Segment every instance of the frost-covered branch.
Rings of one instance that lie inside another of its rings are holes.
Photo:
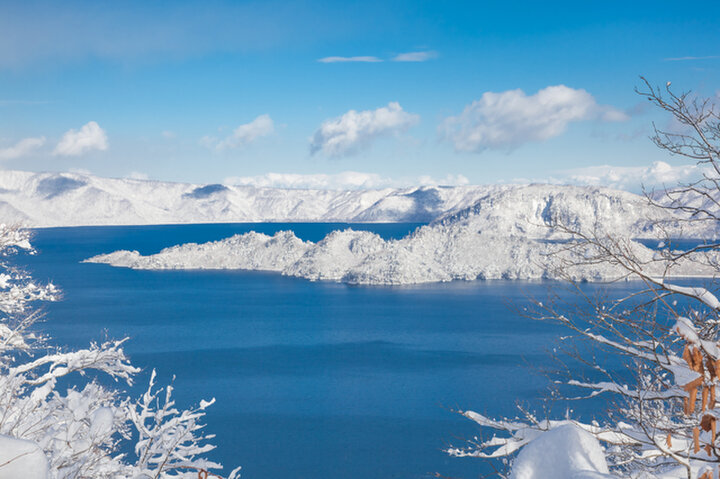
[[[163,477],[169,473],[181,473],[186,470],[208,470],[222,466],[201,457],[216,447],[205,442],[215,436],[201,433],[204,426],[198,421],[205,415],[205,409],[213,404],[215,400],[201,401],[197,408],[181,411],[176,408],[172,396],[172,386],[166,386],[162,400],[163,389],[154,390],[155,380],[155,372],[153,370],[148,389],[141,398],[129,406],[129,417],[139,436],[135,446],[135,452],[138,457],[135,473],[155,478]],[[239,467],[231,472],[229,479],[236,477],[239,472]]]
[[[126,339],[90,344],[89,348],[71,351],[48,347],[48,339],[35,330],[36,321],[43,316],[32,304],[38,301],[55,301],[61,297],[55,285],[39,285],[26,273],[8,263],[10,256],[24,250],[33,254],[28,231],[0,224],[0,477],[22,477],[28,479],[125,479],[222,477],[209,471],[222,467],[205,456],[216,447],[209,442],[214,435],[204,433],[201,421],[212,402],[201,401],[198,407],[187,409],[177,407],[171,397],[172,387],[166,387],[163,401],[158,398],[162,390],[154,391],[154,371],[147,391],[139,400],[133,400],[117,390],[107,388],[87,378],[86,373],[92,370],[98,374],[130,385],[140,370],[131,364],[123,349]],[[70,386],[63,391],[58,386],[61,377]],[[136,457],[118,452],[133,448]],[[227,479],[237,478],[239,468],[231,472]]]
[[[578,377],[577,370],[566,369],[570,376],[559,382],[564,391],[581,389],[584,398],[602,395],[613,398],[614,405],[603,423],[572,420],[540,420],[526,411],[516,420],[497,420],[469,411],[462,414],[483,427],[497,432],[489,440],[471,442],[467,447],[449,449],[452,455],[495,458],[519,455],[515,467],[526,471],[529,464],[543,455],[522,454],[537,442],[552,450],[553,445],[541,441],[560,429],[567,431],[579,430],[603,444],[602,462],[592,473],[611,473],[620,477],[714,479],[720,474],[720,440],[718,436],[720,369],[720,302],[713,279],[720,276],[720,242],[713,240],[682,250],[672,247],[675,238],[667,237],[654,253],[631,239],[605,233],[600,223],[588,232],[559,221],[551,226],[571,238],[554,253],[558,277],[563,277],[577,288],[576,305],[561,305],[558,300],[545,303],[537,302],[528,315],[537,320],[557,322],[573,334],[563,342],[583,341],[587,348],[574,348],[574,361],[590,368],[591,377]],[[657,146],[671,153],[694,159],[707,169],[701,181],[670,190],[661,195],[647,194],[650,205],[665,211],[674,221],[689,224],[699,221],[710,222],[716,238],[720,235],[720,117],[713,101],[695,98],[688,93],[675,94],[668,83],[664,93],[643,79],[645,89],[638,92],[663,110],[670,113],[681,128],[677,133],[655,129],[653,140]],[[619,268],[618,278],[641,279],[642,290],[616,300],[588,297],[577,283],[577,267]],[[706,283],[687,287],[671,277],[694,268],[694,275],[707,277]],[[622,369],[607,367],[590,351],[597,351],[625,363]],[[628,376],[632,371],[635,383],[629,384]],[[658,223],[657,230],[663,231],[665,225]]]

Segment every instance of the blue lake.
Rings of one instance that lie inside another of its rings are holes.
[[[187,406],[214,397],[218,400],[206,417],[208,431],[216,434],[217,449],[210,456],[228,466],[243,465],[243,478],[411,478],[434,477],[475,478],[492,470],[483,460],[450,458],[442,450],[449,445],[459,446],[480,432],[471,422],[453,413],[452,409],[473,409],[493,416],[514,415],[516,399],[538,406],[548,380],[532,371],[550,364],[549,352],[562,331],[558,327],[526,319],[516,312],[533,298],[544,299],[551,291],[571,298],[563,285],[554,282],[480,281],[404,287],[359,287],[285,277],[272,273],[231,271],[136,271],[95,264],[80,264],[81,259],[119,249],[135,249],[146,255],[175,244],[214,240],[252,230],[268,233],[290,228],[303,239],[316,241],[343,224],[226,224],[218,225],[53,228],[37,230],[33,242],[40,254],[18,258],[38,280],[55,282],[65,292],[63,301],[44,306],[49,316],[41,326],[59,344],[78,348],[96,339],[130,337],[126,349],[134,364],[144,369],[133,392],[145,387],[151,368],[157,368],[161,384],[173,378],[178,404]],[[351,225],[389,237],[400,237],[413,230],[417,224]],[[624,284],[611,286],[619,292],[636,286]],[[585,285],[589,291],[602,289],[599,285]]]

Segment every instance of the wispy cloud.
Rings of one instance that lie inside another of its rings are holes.
[[[398,62],[423,62],[439,57],[436,51],[429,50],[427,51],[418,51],[401,53],[389,59],[389,61]],[[321,63],[336,63],[351,62],[374,63],[384,62],[385,60],[377,56],[329,56],[316,60]]]
[[[316,60],[321,63],[334,63],[353,62],[376,63],[384,61],[378,57],[372,56],[354,56],[350,57],[336,56],[330,56]]]
[[[481,98],[467,106],[462,113],[457,116],[447,118],[439,127],[440,134],[454,144],[455,149],[459,151],[478,152],[488,148],[512,148],[531,141],[540,141],[561,135],[566,129],[569,123],[593,119],[604,121],[623,121],[628,119],[627,114],[612,107],[598,105],[593,96],[584,90],[558,85],[545,88],[532,95],[527,95],[520,89],[497,93],[493,92],[485,92]]]
[[[720,55],[712,55],[710,56],[690,56],[678,57],[664,58],[663,61],[688,61],[701,60],[720,59]]]
[[[376,174],[351,171],[347,171],[335,174],[293,174],[271,173],[257,176],[231,177],[224,179],[224,185],[239,185],[261,187],[344,190],[374,189],[390,187],[424,186],[433,185],[464,185],[469,183],[468,179],[462,175],[447,175],[446,177],[437,179],[430,176],[425,176],[398,178],[392,178]]]
[[[438,54],[434,51],[417,51],[415,52],[411,52],[403,53],[399,54],[392,58],[392,61],[399,62],[423,62],[437,58]]]
[[[108,139],[104,130],[94,121],[90,121],[78,130],[72,129],[65,133],[60,141],[54,150],[53,154],[61,156],[78,156],[93,150],[98,150],[102,151],[108,149]]]
[[[46,141],[46,137],[35,137],[33,138],[26,138],[19,141],[14,145],[0,150],[0,160],[9,160],[19,158],[27,155],[36,150],[44,145]]]
[[[514,178],[511,183],[535,183],[568,184],[596,186],[603,186],[638,193],[645,191],[660,190],[694,182],[701,179],[706,175],[713,176],[713,172],[708,167],[689,164],[673,166],[663,161],[657,161],[647,166],[628,166],[598,165],[572,169],[556,171],[551,176],[542,178]]]
[[[73,167],[68,170],[69,172],[85,176],[90,176],[93,174],[92,173],[89,169],[85,168],[81,168]]]
[[[264,114],[257,117],[252,121],[237,127],[232,134],[223,139],[219,139],[211,136],[206,136],[201,139],[201,144],[207,147],[221,150],[246,146],[254,142],[260,138],[270,135],[274,132],[274,122],[268,114]]]
[[[419,121],[419,116],[405,112],[397,102],[390,102],[387,106],[373,110],[359,111],[351,110],[341,116],[324,121],[311,138],[311,153],[322,151],[326,156],[338,157],[352,155],[368,147],[378,137],[403,131]]]
[[[673,187],[681,183],[688,183],[701,178],[706,169],[697,165],[684,165],[674,166],[662,161],[658,161],[647,167],[632,167],[603,165],[567,170],[562,173],[563,177],[571,183],[587,185],[599,185],[632,191],[640,191],[642,187],[649,188],[664,187],[662,186]]]
[[[140,180],[145,181],[149,179],[149,177],[146,173],[134,171],[133,171],[126,175],[126,178],[136,180]]]

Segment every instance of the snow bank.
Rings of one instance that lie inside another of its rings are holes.
[[[42,450],[39,445],[31,441],[19,439],[4,435],[0,435],[0,477],[7,478],[40,479],[46,479],[48,475],[48,467],[47,460]]]
[[[616,477],[610,475],[602,446],[594,436],[571,423],[567,423],[543,433],[527,445],[521,449],[512,466],[510,479],[610,479]]]
[[[455,280],[570,278],[582,281],[596,281],[623,278],[624,271],[607,261],[577,265],[593,252],[580,249],[565,251],[570,235],[555,225],[562,223],[587,234],[608,234],[614,237],[659,237],[657,223],[662,222],[664,231],[680,231],[682,224],[675,218],[663,218],[658,211],[639,201],[636,195],[603,189],[534,185],[528,187],[499,189],[479,200],[471,207],[446,215],[400,240],[385,240],[370,232],[348,230],[332,232],[318,243],[304,242],[289,231],[280,232],[271,237],[253,232],[210,243],[175,246],[145,257],[134,251],[119,251],[90,258],[85,261],[139,269],[233,269],[277,271],[283,274],[314,280],[340,281],[355,284],[412,284]],[[627,247],[647,265],[646,273],[662,275],[664,264],[661,259],[653,263],[656,253],[639,243],[628,240]],[[688,263],[675,265],[671,275],[699,275],[704,273],[700,266]]]

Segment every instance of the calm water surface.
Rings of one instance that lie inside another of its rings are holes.
[[[134,364],[144,369],[138,382],[146,385],[150,369],[156,368],[163,383],[174,379],[178,404],[186,406],[214,397],[218,400],[207,415],[208,430],[216,434],[218,447],[211,457],[229,466],[243,465],[243,478],[418,478],[435,476],[475,478],[491,470],[482,460],[449,458],[441,450],[478,434],[479,430],[451,409],[473,409],[493,415],[514,415],[516,398],[538,405],[547,381],[530,371],[549,362],[547,350],[557,341],[559,328],[525,319],[507,305],[524,306],[530,297],[545,298],[549,289],[560,290],[558,283],[510,281],[463,282],[407,287],[359,287],[284,277],[275,273],[227,271],[136,271],[95,264],[80,264],[81,259],[119,249],[135,249],[146,255],[179,243],[214,240],[252,230],[270,233],[290,228],[302,239],[317,241],[330,231],[349,225],[327,224],[233,224],[165,226],[55,228],[37,230],[34,244],[41,254],[20,257],[38,280],[52,280],[64,290],[64,301],[47,305],[48,321],[41,326],[60,344],[78,348],[98,339],[130,336],[126,349]],[[354,229],[371,229],[386,238],[402,237],[417,224],[353,225]]]

